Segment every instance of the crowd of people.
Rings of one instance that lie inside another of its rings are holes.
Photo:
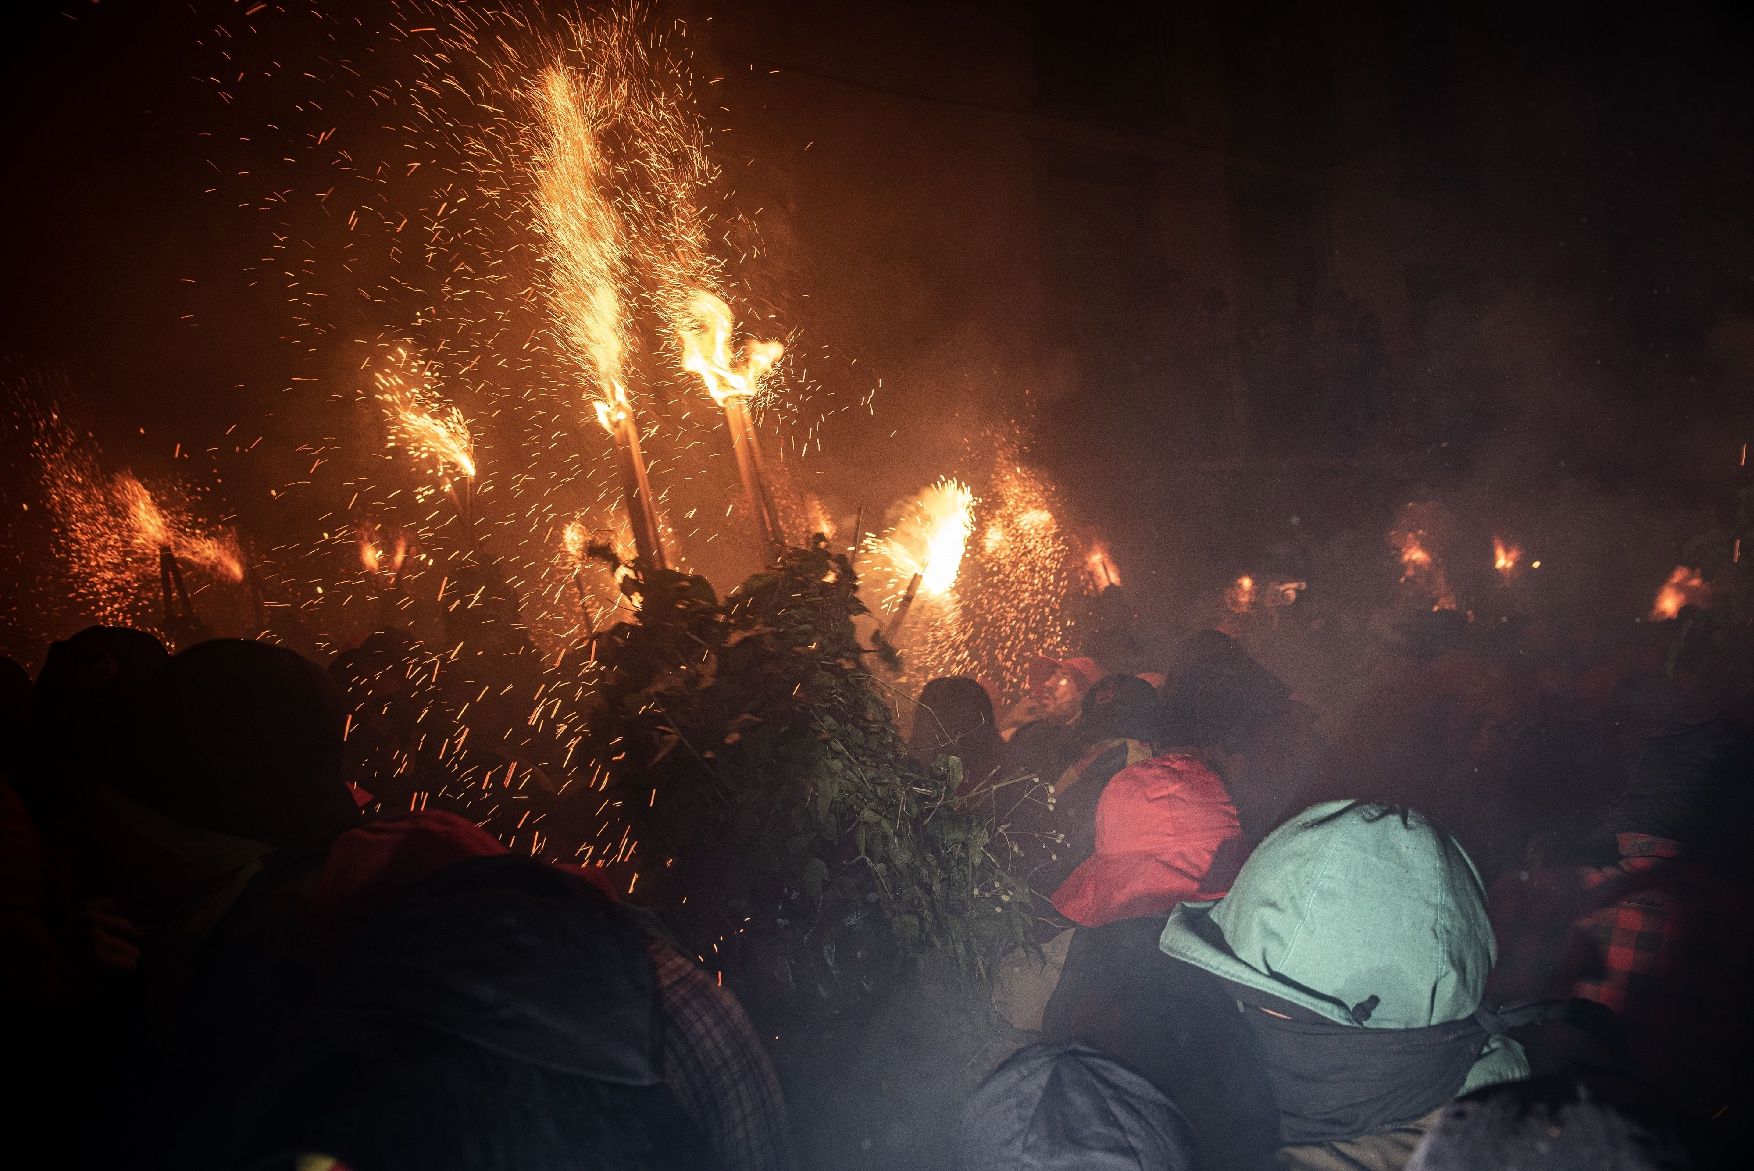
[[[1754,793],[1747,659],[1701,616],[1658,665],[1629,643],[1583,678],[1555,674],[1551,660],[1505,666],[1458,615],[1416,615],[1374,680],[1360,681],[1357,708],[1324,722],[1225,632],[1202,631],[1169,656],[1163,672],[1108,673],[1092,658],[1044,663],[1011,724],[964,681],[929,685],[914,740],[919,752],[947,752],[966,740],[981,775],[969,798],[1008,805],[999,818],[1032,831],[1017,848],[1026,880],[1044,906],[1039,947],[1018,950],[999,967],[994,1006],[1030,1043],[993,1072],[969,1103],[963,1121],[964,1166],[1381,1169],[1409,1167],[1667,1167],[1724,1165],[1749,1148],[1753,1019],[1741,990],[1754,942],[1754,872],[1744,844]]]
[[[1749,1147],[1754,1019],[1741,988],[1754,953],[1754,867],[1745,844],[1754,779],[1748,670],[1728,640],[1695,637],[1659,663],[1632,657],[1593,672],[1554,673],[1552,657],[1508,666],[1441,615],[1408,626],[1398,655],[1343,713],[1299,695],[1227,632],[1204,629],[1157,656],[1110,630],[1073,658],[1039,661],[1021,701],[1004,705],[975,679],[933,679],[911,705],[911,751],[927,761],[956,757],[962,808],[987,819],[1017,881],[1036,901],[1037,938],[995,963],[991,1004],[1008,1040],[962,1108],[958,1158],[965,1168],[1646,1168],[1719,1166]],[[482,769],[489,807],[442,799],[416,775],[433,705],[395,634],[379,634],[324,667],[269,641],[207,639],[174,653],[141,630],[96,626],[53,645],[35,677],[9,661],[0,672],[0,910],[8,1032],[21,1080],[8,1098],[46,1165],[206,1168],[791,1168],[799,1162],[779,1078],[736,994],[603,866],[547,856],[502,806],[541,762]],[[469,679],[461,706],[491,707],[493,691]]]

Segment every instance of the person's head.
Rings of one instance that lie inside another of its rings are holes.
[[[998,765],[1002,744],[990,695],[977,681],[964,677],[941,677],[928,682],[919,695],[909,739],[909,749],[916,758],[928,763],[941,756],[957,756],[963,763],[965,783],[972,784],[986,780]]]
[[[1243,865],[1225,898],[1206,906],[1182,905],[1172,916],[1162,949],[1238,986],[1259,991],[1326,1021],[1375,1029],[1412,1029],[1465,1019],[1478,1010],[1496,949],[1479,872],[1453,836],[1417,811],[1366,802],[1334,801],[1319,804],[1290,819],[1266,838]]]
[[[1028,668],[1029,697],[1038,713],[1038,717],[1061,723],[1070,723],[1079,715],[1084,695],[1101,679],[1101,669],[1093,660],[1086,658],[1059,660],[1043,658],[1033,661]]]
[[[1183,899],[1211,898],[1225,890],[1237,864],[1233,857],[1242,840],[1238,815],[1220,779],[1192,756],[1163,756],[1120,770],[1104,788],[1096,807],[1095,852],[1078,867],[1051,897],[1058,912],[1082,926],[1093,927],[1122,919],[1165,915]]]
[[[342,777],[345,708],[340,692],[325,671],[290,650],[263,642],[216,639],[181,652],[166,665],[142,704],[136,730],[145,757],[140,771],[114,778],[116,785],[156,811],[189,825],[294,849],[318,848],[358,820],[355,803]]]
[[[1133,675],[1113,674],[1100,680],[1083,696],[1080,721],[1087,736],[1094,738],[1122,738],[1153,744],[1159,741],[1160,707],[1158,694],[1151,684]]]
[[[1592,1090],[1563,1078],[1499,1085],[1457,1101],[1444,1109],[1408,1162],[1406,1171],[1473,1171],[1496,1168],[1538,1168],[1542,1171],[1683,1171],[1693,1165],[1681,1143],[1645,1117],[1636,1104],[1600,1099]]]
[[[1181,1113],[1153,1084],[1117,1060],[1089,1046],[1037,1044],[1022,1049],[1002,1063],[975,1092],[964,1108],[960,1139],[962,1166],[968,1171],[1010,1171],[1024,1167],[1044,1171],[1192,1171],[1195,1156],[1191,1131]]]
[[[31,690],[25,753],[19,787],[22,795],[40,812],[66,798],[66,785],[103,782],[132,767],[127,739],[122,733],[132,712],[170,656],[159,639],[146,632],[123,627],[93,626],[52,644]]]

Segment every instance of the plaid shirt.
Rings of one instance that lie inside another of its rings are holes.
[[[1603,971],[1572,982],[1571,993],[1614,1009],[1624,1022],[1630,1058],[1646,1075],[1681,1085],[1698,1101],[1722,1104],[1727,1083],[1741,1078],[1754,1032],[1746,1007],[1748,973],[1754,966],[1754,886],[1688,858],[1677,842],[1644,834],[1619,834],[1620,863],[1591,872],[1587,882],[1614,892],[1610,900],[1578,923],[1600,955]]]
[[[725,1171],[789,1171],[795,1164],[785,1106],[777,1078],[754,1031],[737,1000],[691,960],[654,937],[647,942],[658,980],[664,1032],[664,1081],[682,1106],[702,1129]]]
[[[1642,1003],[1655,976],[1670,965],[1681,940],[1681,919],[1673,913],[1674,888],[1681,852],[1677,842],[1640,833],[1622,833],[1617,838],[1622,858],[1616,865],[1592,869],[1584,875],[1584,888],[1594,890],[1630,883],[1630,888],[1617,900],[1585,917],[1578,925],[1598,950],[1604,970],[1572,984],[1571,995],[1598,1003],[1622,1015],[1632,1003]]]

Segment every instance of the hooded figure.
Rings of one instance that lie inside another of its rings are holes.
[[[1528,1075],[1528,1063],[1481,1000],[1496,950],[1479,874],[1454,837],[1418,813],[1378,804],[1338,801],[1314,806],[1268,836],[1241,869],[1227,897],[1212,903],[1183,903],[1172,913],[1159,941],[1164,954],[1211,975],[1240,1007],[1279,1114],[1281,1141],[1311,1154],[1359,1144],[1382,1146],[1385,1166],[1405,1158],[1427,1117],[1459,1094]]]
[[[1032,1045],[1009,1057],[977,1090],[965,1107],[961,1135],[962,1167],[968,1171],[1190,1171],[1194,1166],[1191,1135],[1179,1111],[1148,1080],[1108,1055],[1084,1045]]]

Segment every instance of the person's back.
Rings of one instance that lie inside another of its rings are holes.
[[[1151,1082],[1110,1055],[1085,1045],[1032,1045],[1011,1056],[981,1084],[965,1106],[960,1141],[962,1169],[968,1171],[1194,1171],[1192,1140],[1181,1113]]]
[[[783,1100],[757,1038],[734,997],[582,872],[516,857],[476,825],[450,814],[424,813],[379,819],[340,836],[321,859],[267,873],[212,935],[179,1026],[167,1101],[151,1114],[169,1119],[163,1146],[184,1166],[218,1165],[249,1154],[286,1160],[307,1152],[334,1156],[354,1171],[403,1167],[713,1167],[728,1171],[789,1168],[792,1158]],[[209,1121],[186,1123],[191,1109]]]

